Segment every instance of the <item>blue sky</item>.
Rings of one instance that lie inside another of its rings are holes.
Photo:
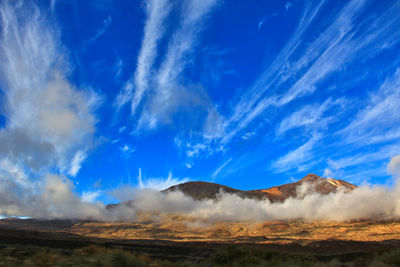
[[[392,182],[386,169],[391,157],[400,154],[400,1],[344,1],[229,1],[207,0],[176,1],[168,0],[130,1],[75,1],[53,0],[47,1],[7,1],[1,4],[1,52],[0,81],[2,102],[0,139],[1,145],[0,175],[9,177],[21,184],[40,183],[43,174],[55,173],[71,180],[79,194],[89,199],[97,197],[105,202],[112,201],[102,193],[124,185],[163,188],[182,181],[197,180],[215,182],[242,189],[265,188],[299,179],[309,173],[345,180],[359,185],[364,183],[383,184]]]

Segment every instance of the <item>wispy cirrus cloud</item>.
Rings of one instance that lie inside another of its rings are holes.
[[[109,16],[102,21],[102,26],[98,28],[95,35],[86,41],[85,42],[84,44],[87,45],[94,42],[98,39],[105,34],[112,22],[112,18]]]
[[[296,168],[300,171],[304,164],[308,164],[315,158],[312,152],[315,145],[322,137],[319,135],[315,134],[302,145],[290,151],[286,154],[279,158],[270,165],[275,172],[280,173],[285,172],[292,169]],[[310,164],[317,164],[314,162]]]
[[[356,142],[362,144],[382,143],[390,141],[397,140],[400,136],[400,115],[399,111],[400,95],[400,69],[397,69],[391,77],[388,77],[380,87],[377,92],[371,93],[369,98],[366,102],[365,108],[361,109],[349,125],[339,132],[341,133],[348,142]]]
[[[365,179],[365,175],[384,175],[386,168],[385,166],[389,159],[399,153],[400,145],[398,138],[400,135],[399,122],[400,124],[399,109],[397,104],[400,100],[398,90],[400,83],[399,75],[400,71],[397,69],[390,75],[379,85],[377,90],[372,90],[362,102],[364,108],[358,108],[358,112],[354,112],[354,114],[349,114],[350,120],[345,126],[334,133],[338,138],[336,146],[347,147],[344,151],[340,150],[332,151],[328,163],[329,168],[333,170],[344,178],[349,179]]]
[[[286,45],[282,49],[273,62],[268,66],[260,77],[254,83],[251,87],[247,89],[236,103],[233,103],[232,113],[224,116],[219,116],[219,120],[213,120],[214,122],[204,131],[203,136],[194,141],[205,146],[204,151],[208,154],[216,149],[218,149],[222,146],[227,146],[238,134],[243,135],[242,131],[246,130],[246,127],[268,109],[277,106],[278,97],[270,94],[277,90],[276,85],[283,76],[282,71],[288,63],[291,56],[295,53],[297,48],[300,46],[304,33],[318,15],[320,10],[327,1],[322,1],[317,4],[311,4],[307,3],[305,7],[302,15],[298,22],[298,26]]]
[[[361,84],[366,74],[375,70],[359,63],[375,60],[384,52],[393,48],[399,43],[399,32],[395,30],[400,24],[400,19],[397,13],[400,9],[399,3],[391,1],[384,4],[378,9],[373,9],[371,2],[360,0],[352,0],[343,5],[336,5],[332,12],[332,16],[324,20],[324,27],[319,27],[318,22],[322,20],[321,15],[333,2],[325,1],[304,4],[302,14],[293,33],[271,64],[266,67],[264,72],[233,106],[231,114],[224,114],[224,120],[219,123],[218,134],[208,136],[213,138],[199,138],[199,144],[205,145],[204,151],[209,151],[222,145],[228,149],[231,142],[236,142],[238,137],[249,131],[254,131],[254,127],[261,119],[268,122],[258,130],[268,134],[273,126],[278,136],[292,129],[303,127],[309,132],[302,133],[307,136],[311,130],[320,138],[312,138],[303,145],[281,157],[273,165],[278,169],[287,170],[297,165],[304,166],[300,159],[305,158],[312,159],[317,155],[328,155],[336,152],[333,147],[340,146],[340,138],[338,130],[353,116],[355,108],[350,101],[345,102],[343,92]],[[364,135],[356,134],[362,131],[370,138],[368,143],[395,139],[400,133],[397,127],[389,128],[390,123],[385,124],[383,117],[385,112],[389,121],[396,120],[395,104],[397,97],[395,93],[387,91],[383,94],[391,95],[385,100],[378,96],[375,102],[379,105],[375,109],[370,104],[355,121],[353,125],[346,128],[350,136],[359,138]],[[376,117],[370,121],[378,120],[375,133],[368,130],[366,114],[372,107],[369,117],[382,108],[382,117]],[[315,98],[316,93],[331,96],[324,104],[309,104],[309,99]],[[292,114],[280,120],[276,113],[287,113],[289,103],[298,106]],[[323,147],[315,146],[317,140],[330,138],[329,145]],[[384,70],[387,75],[389,68],[399,62],[395,60]],[[331,77],[346,77],[332,82]],[[348,76],[345,70],[355,72],[352,76]],[[299,138],[293,138],[293,144],[298,142]],[[367,10],[374,15],[365,16]],[[376,90],[372,84],[371,91]],[[326,132],[328,126],[332,127]],[[380,136],[376,131],[381,131]],[[265,143],[271,143],[268,139]]]
[[[330,100],[332,99],[328,99],[321,104],[317,104],[305,105],[298,109],[297,109],[291,114],[280,122],[278,127],[276,131],[276,135],[279,136],[290,130],[295,128],[304,127],[308,130],[315,128],[323,128],[332,121],[333,117],[324,114],[329,110],[336,108],[340,108],[344,107],[346,100],[342,99],[338,99],[335,101]],[[338,115],[339,111],[336,110],[335,115]]]
[[[213,172],[211,176],[212,178],[216,178],[221,171],[231,162],[233,158],[231,157],[224,162]]]
[[[398,16],[394,15],[399,9],[399,3],[389,4],[381,17],[365,32],[365,28],[371,23],[369,19],[361,16],[368,5],[366,1],[354,0],[345,4],[329,22],[328,26],[319,33],[313,42],[306,44],[304,35],[309,29],[320,17],[320,10],[324,9],[327,1],[321,1],[316,4],[305,4],[303,14],[298,23],[298,27],[272,63],[266,69],[264,73],[242,97],[240,101],[234,107],[232,115],[224,122],[224,126],[230,134],[221,139],[226,143],[237,134],[267,110],[279,108],[295,100],[311,94],[320,89],[319,83],[334,73],[342,70],[344,66],[351,65],[361,59],[365,60],[377,56],[387,46],[382,46],[381,40],[391,44],[396,41],[397,33],[392,36],[391,32],[400,24]]]
[[[158,55],[158,45],[165,32],[166,19],[170,12],[173,4],[168,0],[150,0],[146,2],[146,11],[147,17],[144,29],[144,35],[140,52],[137,61],[137,67],[134,76],[125,85],[125,86],[116,99],[116,103],[119,108],[129,102],[131,102],[131,111],[134,115],[143,98],[145,93],[149,88],[151,81],[150,77],[152,76],[154,71],[152,68],[155,60]]]
[[[164,60],[161,63],[154,82],[155,89],[153,94],[141,116],[138,123],[138,128],[151,129],[156,127],[161,122],[166,122],[171,121],[172,117],[177,111],[179,107],[184,107],[197,106],[207,109],[209,100],[205,91],[198,87],[196,91],[186,89],[186,84],[182,84],[178,79],[180,75],[191,60],[191,55],[196,45],[196,38],[203,26],[203,20],[216,4],[217,0],[208,0],[204,1],[196,0],[192,1],[188,1],[183,4],[179,28],[173,34],[168,44]]]
[[[388,145],[380,147],[377,149],[373,148],[368,150],[361,151],[357,153],[353,153],[349,156],[343,156],[336,158],[331,158],[328,162],[331,169],[336,170],[342,170],[346,168],[363,165],[366,166],[372,163],[379,162],[379,161],[388,160],[392,157],[400,153],[400,144],[398,145]]]
[[[400,130],[398,126],[400,119],[398,115],[399,109],[397,103],[400,101],[398,91],[400,85],[399,70],[395,70],[393,74],[388,77],[380,84],[376,90],[372,87],[371,92],[362,102],[364,107],[358,108],[358,112],[347,112],[342,115],[350,118],[349,122],[337,131],[320,131],[323,140],[329,137],[334,137],[334,142],[328,145],[323,145],[313,149],[313,153],[309,153],[310,159],[317,160],[321,158],[321,154],[328,158],[327,167],[334,172],[337,177],[360,180],[361,179],[366,179],[365,175],[384,175],[386,170],[386,163],[392,157],[400,153],[400,144],[397,137]],[[319,119],[318,123],[323,125],[323,121],[330,118],[325,116],[323,119]],[[308,122],[307,116],[302,116],[302,122]],[[318,113],[318,109],[314,109],[316,116]],[[335,116],[341,115],[334,111]],[[286,157],[284,157],[284,163],[286,164]],[[303,110],[298,110],[300,115]],[[309,145],[304,148],[310,148]]]
[[[174,178],[171,172],[170,172],[166,178],[143,178],[141,169],[139,169],[138,172],[138,188],[141,189],[163,190],[175,185],[187,182],[189,181],[189,178],[182,178],[184,179],[178,178]]]
[[[272,169],[293,170],[312,166],[306,162],[318,157],[345,158],[336,148],[346,139],[345,147],[357,153],[357,146],[362,145],[360,131],[369,137],[369,143],[391,142],[400,135],[400,130],[395,127],[383,131],[364,129],[363,115],[358,115],[357,121],[347,125],[360,110],[355,102],[364,106],[364,96],[357,97],[359,88],[370,86],[371,96],[377,90],[376,86],[398,63],[397,59],[386,65],[375,75],[375,69],[368,64],[374,62],[384,53],[393,49],[399,42],[400,33],[396,30],[400,25],[398,13],[400,4],[395,1],[389,1],[377,6],[366,0],[352,0],[342,3],[327,0],[315,2],[283,2],[280,9],[294,18],[291,32],[281,47],[277,47],[277,52],[260,71],[261,75],[244,90],[240,89],[230,101],[221,103],[211,97],[211,90],[198,83],[194,86],[189,77],[198,57],[196,50],[202,43],[199,37],[205,26],[212,11],[218,4],[217,0],[200,1],[194,0],[179,4],[166,1],[147,1],[144,34],[134,75],[126,82],[115,102],[119,108],[130,102],[134,127],[133,134],[144,134],[168,125],[176,132],[175,144],[184,159],[181,164],[190,163],[190,167],[196,166],[196,159],[206,159],[219,153],[220,167],[229,156],[229,150],[242,150],[242,144],[250,144],[256,140],[260,143],[253,153],[239,151],[243,155],[257,155],[251,162],[271,163]],[[375,101],[382,106],[391,104],[381,96]],[[235,170],[241,169],[234,157],[232,161]],[[170,24],[168,19],[178,14],[179,18]],[[261,151],[269,147],[270,154]],[[395,112],[394,107],[385,112]],[[397,94],[386,92],[395,98]],[[290,145],[297,148],[288,151]]]
[[[193,50],[196,46],[197,38],[203,27],[204,20],[216,4],[217,0],[208,0],[204,1],[194,0],[185,2],[179,5],[174,5],[168,1],[147,1],[146,6],[147,19],[145,24],[143,40],[137,63],[137,67],[133,78],[127,81],[120,93],[115,100],[116,105],[120,108],[130,101],[132,114],[135,118],[136,123],[134,132],[147,131],[157,128],[161,124],[167,124],[173,121],[173,117],[180,108],[189,109],[195,106],[200,107],[206,111],[211,108],[206,91],[200,87],[196,90],[188,91],[186,81],[182,82],[180,76],[191,60]],[[165,35],[166,20],[173,7],[180,7],[180,17],[177,29],[170,36],[166,36],[168,44],[163,55],[159,52],[164,50],[159,49],[160,41]],[[163,58],[158,66],[154,64],[156,57]]]
[[[314,20],[321,8],[327,1],[321,1],[317,4],[307,4],[304,8],[302,15],[298,22],[298,26],[290,38],[271,64],[267,66],[265,70],[262,74],[246,92],[242,95],[240,99],[233,108],[232,113],[224,123],[224,127],[228,129],[231,134],[230,134],[229,138],[225,138],[225,142],[227,142],[241,130],[246,127],[249,123],[268,107],[270,107],[277,101],[275,96],[264,97],[267,90],[273,91],[277,90],[272,90],[273,85],[281,79],[280,73],[284,70],[289,61],[290,56],[294,53],[301,43],[301,38],[308,27]]]

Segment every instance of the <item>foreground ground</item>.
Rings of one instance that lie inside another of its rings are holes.
[[[168,255],[154,255],[147,252],[138,251],[133,247],[129,247],[121,245],[89,245],[78,248],[62,248],[15,244],[0,244],[0,266],[114,266],[233,266],[332,266],[352,266],[356,267],[373,266],[400,266],[400,249],[388,249],[382,250],[372,253],[347,254],[324,256],[316,254],[281,252],[271,251],[266,248],[247,245],[225,245],[216,250],[210,249],[204,251],[196,256],[192,252],[188,255],[177,258],[165,257]],[[189,245],[187,251],[193,248]]]
[[[130,222],[104,222],[60,220],[6,219],[0,220],[0,229],[24,230],[68,234],[88,238],[96,238],[122,240],[144,239],[153,240],[162,240],[180,242],[196,241],[209,242],[238,242],[265,244],[269,243],[274,244],[306,244],[313,241],[332,240],[370,242],[380,242],[400,239],[400,221],[376,221],[368,220],[349,222],[341,222],[323,221],[307,222],[298,220],[288,221],[244,222],[216,222],[204,221],[193,218],[178,215],[142,214],[137,220]]]
[[[277,221],[254,223],[216,222],[210,223],[176,215],[144,214],[136,222],[114,223],[62,220],[49,221],[9,219],[0,220],[0,266],[24,265],[41,266],[131,266],[199,265],[203,266],[244,265],[299,266],[364,266],[372,264],[376,266],[400,266],[400,221],[363,221],[342,223],[330,222]]]

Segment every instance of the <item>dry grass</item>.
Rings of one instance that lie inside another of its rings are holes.
[[[66,231],[85,236],[106,238],[123,239],[160,239],[178,241],[234,241],[236,242],[247,241],[254,239],[254,242],[283,242],[305,240],[327,240],[332,239],[352,241],[381,241],[393,239],[400,239],[400,222],[386,221],[333,222],[329,221],[317,221],[313,222],[295,221],[286,221],[250,222],[216,222],[212,223],[178,215],[166,215],[142,214],[139,220],[134,222],[120,223],[86,223],[74,225]]]
[[[38,266],[42,267],[55,266],[93,266],[101,267],[128,266],[145,267],[149,266],[158,267],[203,266],[275,266],[273,267],[302,266],[337,267],[341,266],[356,267],[373,266],[377,267],[400,266],[400,250],[394,250],[366,255],[361,255],[350,260],[345,260],[337,258],[319,259],[311,255],[288,254],[280,252],[273,252],[249,246],[233,245],[223,247],[200,261],[194,261],[186,259],[175,261],[162,260],[153,258],[130,251],[120,249],[106,248],[92,245],[84,248],[72,250],[66,253],[58,249],[45,248],[28,246],[19,246],[0,248],[0,266]]]

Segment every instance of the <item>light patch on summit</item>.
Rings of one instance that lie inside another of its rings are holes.
[[[326,178],[326,181],[330,183],[331,184],[336,187],[340,187],[341,185],[341,183],[337,180],[330,178]]]

